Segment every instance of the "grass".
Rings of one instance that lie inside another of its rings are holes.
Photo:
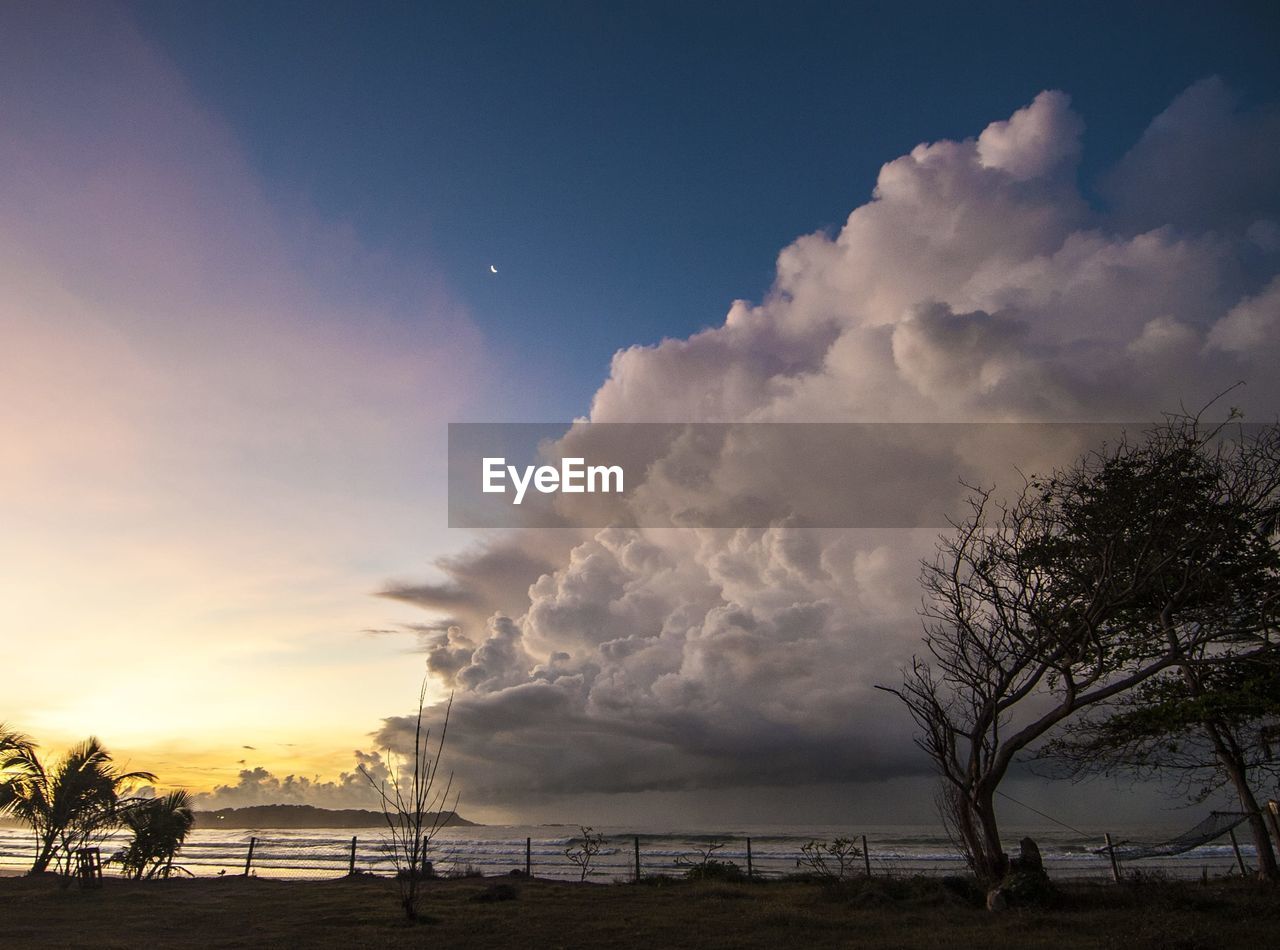
[[[859,948],[978,947],[985,948],[1115,948],[1119,950],[1175,950],[1269,946],[1280,923],[1280,890],[1251,882],[1159,883],[1121,886],[1071,885],[1052,908],[989,913],[958,885],[920,879],[858,881],[842,890],[795,882],[740,884],[711,881],[670,882],[661,886],[603,885],[497,879],[438,880],[427,883],[422,908],[429,921],[410,925],[399,913],[393,881],[363,877],[319,883],[234,878],[133,882],[109,879],[99,888],[61,887],[52,879],[0,878],[0,913],[7,947],[182,948],[418,947],[661,948]]]

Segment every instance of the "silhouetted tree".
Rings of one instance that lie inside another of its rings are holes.
[[[51,766],[47,766],[40,760],[32,744],[20,745],[6,753],[0,760],[3,782],[0,786],[0,813],[10,813],[32,827],[37,839],[37,853],[31,869],[32,874],[44,872],[55,858],[64,871],[70,873],[72,853],[98,834],[119,825],[122,800],[129,784],[140,781],[155,781],[155,775],[145,771],[122,772],[114,766],[110,754],[97,739],[91,737],[73,748]]]
[[[32,746],[31,740],[23,734],[8,728],[7,724],[0,722],[0,769],[4,769],[7,756],[12,752],[25,749],[29,750]]]
[[[926,658],[914,658],[901,686],[888,689],[905,703],[920,729],[917,739],[952,790],[945,796],[950,818],[978,877],[991,882],[1008,871],[994,806],[995,792],[1016,756],[1080,710],[1114,699],[1192,657],[1211,654],[1225,643],[1262,642],[1268,634],[1275,587],[1274,549],[1264,525],[1275,523],[1276,428],[1226,443],[1219,429],[1205,430],[1196,417],[1172,416],[1140,440],[1103,448],[1046,478],[1031,478],[1011,504],[997,504],[988,491],[975,491],[970,516],[940,540],[937,555],[923,567]]]
[[[1280,762],[1273,756],[1272,737],[1280,720],[1280,648],[1270,644],[1244,654],[1225,656],[1205,650],[1070,723],[1038,753],[1075,776],[1126,772],[1138,776],[1171,776],[1198,803],[1226,786],[1233,790],[1243,810],[1250,814],[1250,825],[1261,876],[1277,877],[1277,861],[1255,790],[1265,777],[1274,782],[1280,775]]]
[[[838,837],[831,841],[821,840],[811,840],[801,848],[801,854],[796,863],[806,868],[812,873],[830,884],[839,884],[853,874],[855,867],[861,866],[863,852],[850,838]]]
[[[191,796],[186,790],[179,789],[157,798],[137,800],[120,809],[121,824],[133,834],[130,843],[121,856],[120,861],[126,876],[138,879],[168,876],[173,866],[173,859],[194,825],[195,819]]]
[[[455,812],[458,799],[454,794],[453,805],[447,808],[453,784],[452,772],[441,784],[439,772],[453,698],[451,694],[445,710],[444,719],[433,755],[430,746],[430,730],[423,727],[428,682],[424,679],[421,686],[413,736],[413,748],[404,758],[387,749],[385,753],[389,777],[384,780],[376,778],[362,763],[358,769],[379,796],[381,808],[388,830],[388,850],[396,871],[401,907],[408,919],[417,920],[420,883],[427,875],[427,858],[432,840]]]
[[[565,848],[564,853],[567,859],[580,869],[580,882],[584,882],[588,876],[592,862],[604,847],[604,835],[600,833],[595,833],[590,826],[580,826],[580,837],[571,841]]]

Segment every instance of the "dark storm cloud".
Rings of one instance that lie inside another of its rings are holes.
[[[556,543],[556,532],[542,532],[530,536],[501,538],[477,550],[442,560],[436,565],[447,579],[439,583],[389,584],[381,595],[385,597],[457,615],[472,623],[481,622],[495,610],[516,613],[527,594],[528,586],[540,576],[554,568],[565,542]]]

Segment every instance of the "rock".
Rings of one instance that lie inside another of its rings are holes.
[[[1020,853],[1016,863],[1017,870],[1026,871],[1037,871],[1044,872],[1043,863],[1040,851],[1034,840],[1029,837],[1024,837],[1020,842]]]
[[[1054,893],[1052,884],[1044,868],[1041,853],[1033,839],[1025,837],[1021,840],[1019,855],[1009,861],[1009,871],[988,896],[988,906],[991,907],[992,895],[998,893],[1004,906],[1021,906],[1041,904],[1051,899]]]

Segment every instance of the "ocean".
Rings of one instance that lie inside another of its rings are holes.
[[[683,831],[671,829],[596,828],[605,835],[604,846],[591,862],[587,879],[600,882],[633,879],[637,839],[642,874],[679,874],[709,851],[714,860],[732,862],[747,870],[749,838],[753,874],[770,878],[801,871],[802,848],[810,841],[849,837],[859,844],[865,834],[872,875],[962,874],[964,863],[941,828],[924,825],[878,825],[861,827],[802,825],[759,825]],[[354,866],[357,872],[389,874],[394,870],[380,829],[196,829],[174,863],[194,876],[244,874],[275,878],[319,879],[343,876]],[[577,881],[581,871],[565,854],[580,833],[575,825],[493,826],[446,828],[437,834],[429,856],[438,873],[500,875],[525,868],[526,842],[534,876]],[[1085,836],[1054,826],[1009,826],[1003,833],[1007,849],[1014,854],[1024,834],[1037,840],[1050,875],[1060,878],[1107,879],[1111,872],[1100,836]],[[1227,836],[1179,855],[1124,863],[1122,869],[1185,878],[1239,873],[1232,843]],[[34,847],[30,833],[20,828],[0,827],[0,873],[20,873],[31,865]],[[1111,831],[1116,844],[1162,842],[1187,829],[1163,824],[1125,826]],[[1245,863],[1252,868],[1253,851],[1246,827],[1236,830]],[[104,861],[124,845],[119,834],[100,842]],[[855,873],[863,873],[862,857],[857,858]]]

